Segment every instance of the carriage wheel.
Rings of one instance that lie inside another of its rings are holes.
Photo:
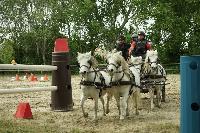
[[[165,102],[166,95],[165,94],[165,84],[162,89],[162,97],[161,101],[164,102]]]

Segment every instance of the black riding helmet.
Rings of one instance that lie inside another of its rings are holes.
[[[125,41],[126,39],[124,35],[119,35],[118,40],[122,40]]]
[[[141,31],[140,32],[139,30],[138,35],[143,35],[145,38],[145,32]]]
[[[131,36],[132,40],[136,41],[138,37],[138,35],[136,34],[134,34]]]

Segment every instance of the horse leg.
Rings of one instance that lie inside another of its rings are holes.
[[[160,109],[161,105],[161,92],[162,86],[160,85],[158,86],[156,86],[157,95],[156,93],[157,97],[156,95],[157,102],[157,105]]]
[[[126,97],[126,95],[122,97],[120,97],[120,109],[121,113],[120,116],[120,120],[124,119],[126,115],[127,104],[128,94]]]
[[[83,114],[84,117],[88,117],[88,113],[85,112],[84,107],[84,103],[87,98],[83,95],[82,94],[81,101],[81,107]]]
[[[135,111],[136,115],[139,115],[139,111],[138,111],[140,100],[140,89],[138,88],[136,88],[136,93],[135,91],[133,95],[134,95],[135,106],[136,112]]]
[[[94,120],[97,121],[97,116],[98,104],[98,94],[95,98],[94,96],[94,103],[95,101],[94,107],[94,112],[95,110],[94,114],[95,112],[94,116]]]
[[[132,97],[129,96],[127,100],[127,105],[126,112],[126,116],[129,116],[129,99]]]
[[[105,110],[105,106],[103,105],[105,105],[103,97],[101,95],[100,99],[102,103],[103,107],[103,115],[106,116]]]
[[[118,94],[117,95],[116,94],[114,95],[117,105],[118,110],[119,112],[119,116],[121,114],[120,107],[120,98]]]
[[[150,108],[149,113],[154,107],[154,101],[153,103],[154,99],[154,90],[152,86],[149,90],[150,96]]]
[[[162,97],[161,102],[165,102],[165,96],[166,98],[165,93],[165,85],[162,85],[162,92],[161,90],[162,94]]]
[[[107,95],[107,99],[106,110],[106,114],[108,114],[110,112],[109,107],[109,102],[112,97],[112,94],[108,92]]]

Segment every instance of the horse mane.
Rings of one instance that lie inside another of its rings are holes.
[[[95,56],[91,56],[91,60],[90,58],[92,64],[91,65],[95,68],[97,68],[98,64],[98,61],[93,57]]]
[[[94,54],[95,56],[99,56],[100,58],[105,59],[108,52],[105,47],[104,44],[99,44],[99,46],[95,49]]]
[[[119,54],[119,52],[115,53],[114,53],[112,57],[113,57],[113,58],[116,62],[121,64],[122,68],[126,74],[130,74],[129,69],[129,67],[123,56]]]
[[[151,70],[149,63],[145,62],[144,63],[142,67],[142,71],[144,74],[148,74]]]

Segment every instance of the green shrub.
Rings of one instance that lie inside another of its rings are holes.
[[[0,63],[9,64],[12,60],[13,58],[14,60],[13,56],[14,52],[13,47],[13,42],[9,40],[5,40],[1,45],[0,43]]]

